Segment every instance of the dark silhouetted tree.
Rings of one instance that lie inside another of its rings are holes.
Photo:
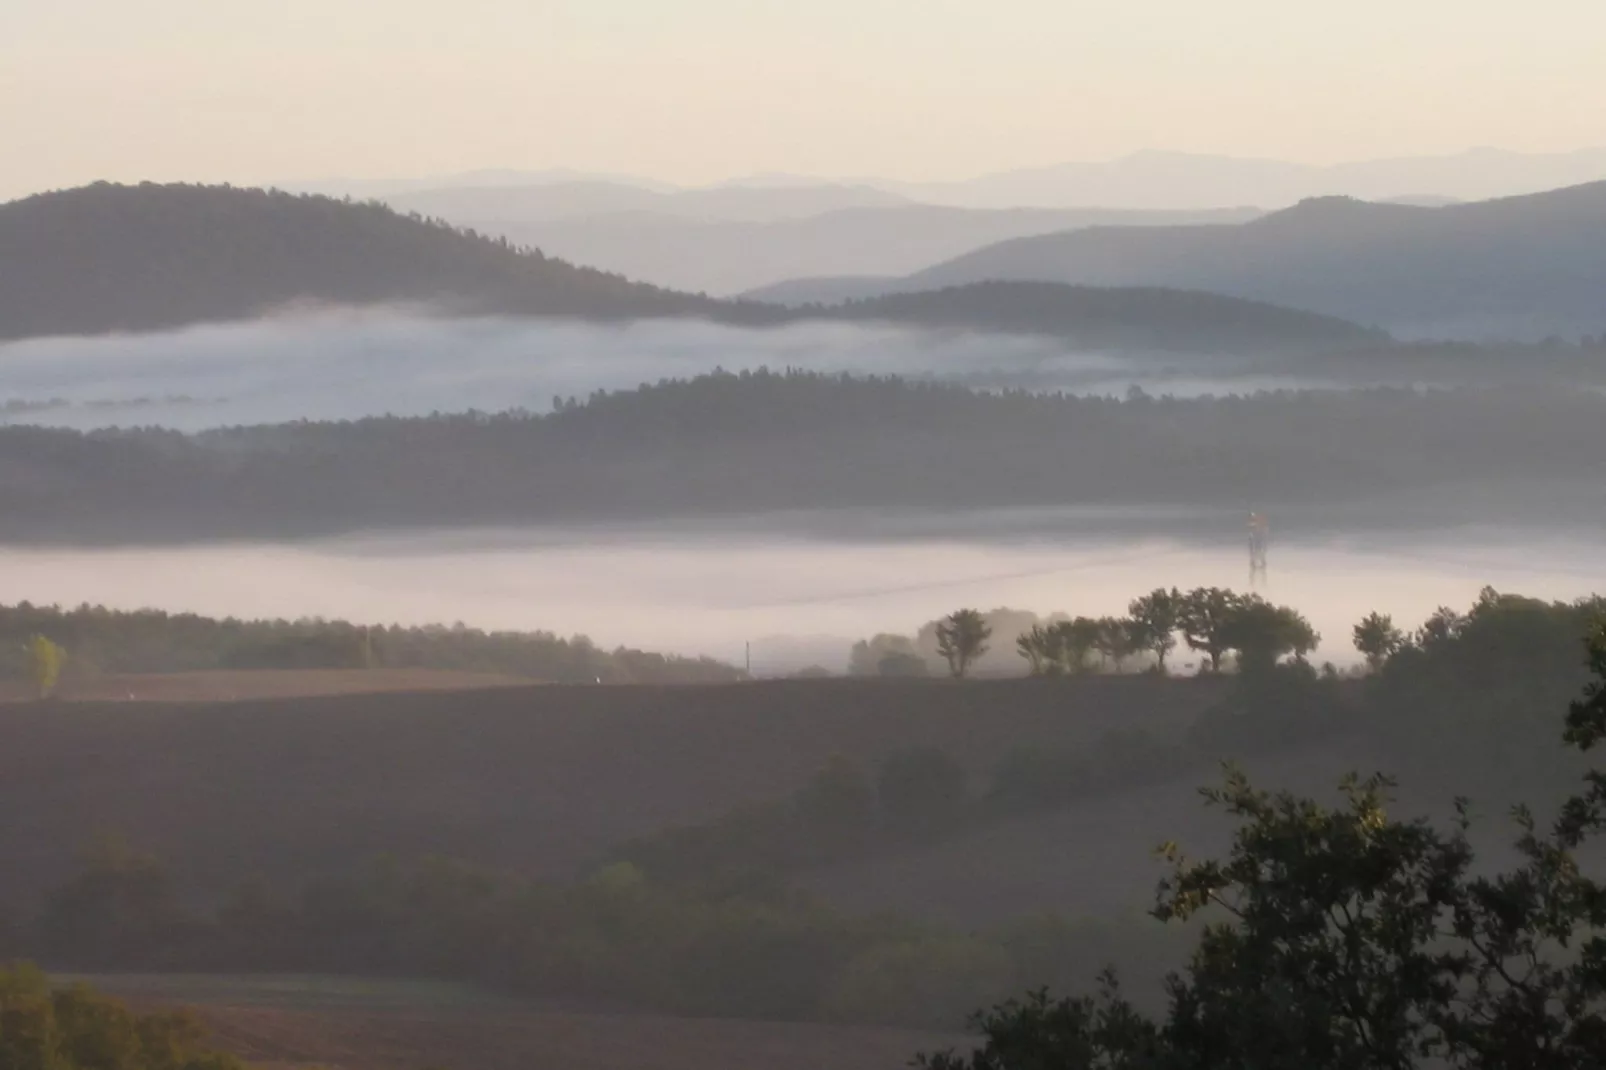
[[[973,662],[986,653],[992,630],[980,612],[974,609],[960,609],[938,623],[936,634],[939,654],[947,661],[952,676],[957,679],[965,676]]]

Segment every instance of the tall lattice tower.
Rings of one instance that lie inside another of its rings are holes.
[[[1248,528],[1248,541],[1250,568],[1250,585],[1252,589],[1260,587],[1267,581],[1267,560],[1269,540],[1269,524],[1264,514],[1253,512],[1249,515]]]

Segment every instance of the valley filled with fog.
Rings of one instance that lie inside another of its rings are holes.
[[[1132,387],[1179,396],[1442,380],[1468,376],[1477,369],[1413,368],[1401,361],[1289,359],[1182,353],[1137,355],[1081,350],[1055,337],[911,329],[892,326],[814,323],[759,329],[722,326],[694,320],[649,320],[616,324],[507,318],[447,319],[416,313],[353,310],[283,316],[255,322],[197,326],[170,332],[34,339],[0,344],[0,421],[86,429],[113,426],[161,426],[189,431],[233,425],[466,411],[549,410],[553,400],[724,370],[769,368],[933,378],[978,388],[1122,394]]]
[[[13,599],[72,605],[81,601],[128,609],[152,605],[222,617],[323,617],[377,623],[462,623],[479,628],[585,633],[605,647],[622,644],[742,662],[749,641],[756,675],[790,672],[816,663],[841,672],[851,641],[879,632],[907,633],[963,604],[1094,616],[1123,613],[1128,600],[1157,586],[1249,588],[1241,514],[1225,511],[1176,514],[1168,526],[1193,535],[1129,537],[1112,531],[1107,515],[1090,536],[1086,519],[1070,511],[1010,526],[982,517],[862,518],[849,527],[839,517],[835,535],[803,535],[811,519],[734,521],[723,533],[717,525],[477,531],[359,537],[286,544],[221,544],[152,549],[0,549],[0,581]],[[1350,626],[1376,610],[1412,627],[1442,605],[1465,608],[1484,585],[1566,601],[1595,589],[1601,545],[1586,532],[1560,534],[1506,527],[1415,532],[1295,533],[1275,541],[1262,594],[1300,609],[1324,637],[1316,657],[1351,663]],[[993,646],[1011,650],[1014,636],[997,636]]]

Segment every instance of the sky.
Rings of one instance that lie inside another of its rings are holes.
[[[566,167],[695,184],[762,172],[929,181],[1156,149],[1273,157],[1314,163],[1455,151],[1487,145],[1522,151],[1565,151],[1606,141],[1606,5],[1597,0],[1446,0],[1121,0],[223,0],[0,0],[0,198],[100,179],[260,182],[348,178],[406,178],[481,169]]]

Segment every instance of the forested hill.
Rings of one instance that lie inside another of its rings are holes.
[[[277,425],[184,435],[160,430],[82,433],[26,427],[0,428],[0,541],[105,543],[315,535],[371,529],[634,520],[845,508],[888,510],[1171,504],[1220,509],[1298,505],[1348,523],[1381,500],[1393,524],[1397,507],[1461,509],[1464,521],[1543,516],[1558,525],[1582,508],[1599,520],[1599,482],[1599,429],[1606,420],[1606,398],[1594,393],[1507,388],[1419,393],[1409,390],[1297,393],[1194,399],[994,394],[899,380],[743,372],[595,396],[542,417],[520,413]]]
[[[692,316],[738,325],[765,326],[810,319],[891,322],[910,326],[1056,335],[1079,345],[1184,352],[1220,350],[1307,352],[1375,345],[1383,338],[1344,321],[1236,299],[1159,289],[1103,290],[1037,283],[990,283],[822,309],[789,310],[753,302],[728,302],[649,286],[544,256],[540,252],[373,204],[229,187],[101,184],[0,204],[0,339],[165,329],[199,323],[248,319],[299,302],[330,305],[425,304],[444,313],[629,319]]]
[[[1323,198],[1237,225],[1134,228],[1101,227],[1008,241],[981,249],[888,285],[903,291],[953,286],[986,279],[1051,281],[1076,285],[1180,287],[1275,303],[1380,325],[1398,334],[1457,338],[1573,336],[1599,333],[1606,324],[1599,279],[1606,276],[1606,181],[1537,194],[1434,208]]]
[[[0,338],[147,330],[252,317],[300,299],[353,306],[392,302],[450,302],[463,311],[612,318],[712,313],[716,303],[590,270],[375,205],[253,189],[185,185],[122,186],[103,183],[0,204]]]
[[[923,326],[1025,332],[1066,337],[1085,347],[1198,352],[1288,352],[1350,349],[1388,343],[1388,334],[1337,318],[1203,292],[1145,287],[1105,288],[1022,281],[1010,282],[986,281],[932,291],[891,294],[821,310],[808,308],[802,312],[831,318],[904,323]]]

